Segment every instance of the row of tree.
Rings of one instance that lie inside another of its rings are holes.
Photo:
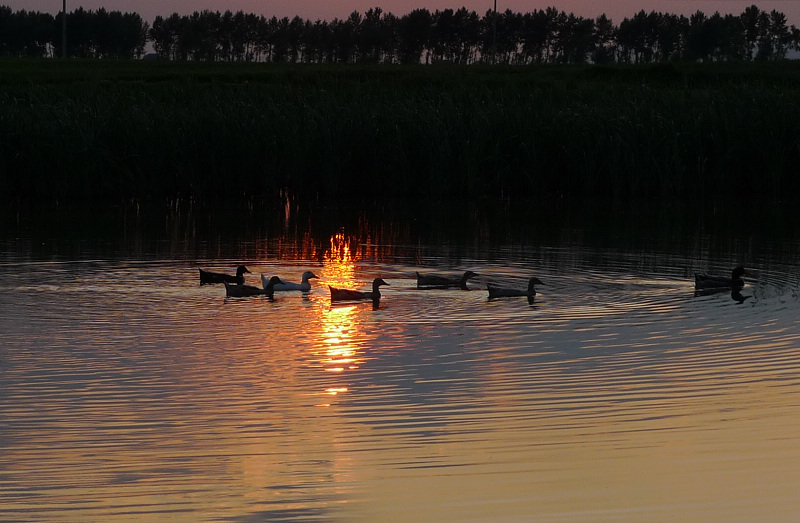
[[[82,7],[66,15],[68,28],[66,43],[69,56],[83,58],[138,58],[144,55],[148,40],[149,25],[137,14],[114,11],[110,12],[102,8],[96,11],[86,11]],[[47,57],[63,55],[63,13],[54,17],[50,14],[23,10],[14,12],[7,6],[0,6],[0,56],[25,57]]]
[[[739,15],[706,15],[699,11],[690,16],[641,11],[616,26],[604,14],[594,20],[551,8],[525,13],[487,11],[483,17],[465,8],[437,10],[417,9],[399,17],[376,8],[331,21],[266,17],[252,14],[204,11],[185,16],[157,17],[151,26],[137,14],[79,9],[67,14],[67,55],[82,58],[141,58],[150,42],[156,55],[162,59],[329,63],[447,63],[468,64],[483,62],[508,64],[609,62],[640,63],[674,60],[714,61],[737,60],[775,60],[785,58],[790,50],[800,50],[800,30],[788,24],[784,14],[774,10],[768,13],[753,5]],[[62,56],[63,17],[0,6],[0,56]]]

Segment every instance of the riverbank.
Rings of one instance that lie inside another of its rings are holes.
[[[0,199],[18,203],[106,202],[111,203],[178,200],[213,202],[291,195],[299,200],[326,203],[395,199],[493,199],[590,198],[622,203],[636,199],[696,199],[761,197],[775,201],[800,192],[800,131],[800,63],[705,64],[609,67],[578,66],[515,68],[487,67],[450,67],[324,66],[204,63],[20,60],[4,62],[0,85]]]

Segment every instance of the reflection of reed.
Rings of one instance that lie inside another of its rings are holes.
[[[338,262],[358,262],[367,260],[375,262],[384,262],[397,259],[417,259],[419,255],[418,248],[408,244],[415,244],[407,236],[407,232],[402,233],[396,230],[394,225],[380,222],[373,223],[361,218],[356,225],[343,226],[334,233],[316,231],[309,224],[300,228],[283,228],[282,234],[267,239],[257,245],[258,258],[272,258],[282,260],[314,260],[324,263],[334,260]]]
[[[351,253],[350,245],[351,239],[346,237],[344,233],[340,231],[333,235],[330,240],[330,247],[325,256],[326,261],[347,265],[353,263],[353,256]]]
[[[333,235],[330,239],[330,248],[325,252],[323,263],[322,278],[329,285],[338,286],[352,286],[355,272],[354,263],[356,261],[351,250],[351,239],[346,237],[344,233],[340,231]]]

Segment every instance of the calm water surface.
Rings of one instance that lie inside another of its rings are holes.
[[[626,229],[599,239],[589,226],[559,225],[528,235],[489,225],[465,236],[413,225],[358,221],[320,232],[302,224],[274,231],[254,225],[231,242],[206,230],[190,233],[191,227],[166,222],[159,228],[78,240],[59,231],[39,238],[23,227],[7,228],[0,266],[0,516],[2,521],[631,521],[793,521],[800,513],[800,284],[797,235],[780,231],[764,239],[750,231],[711,236],[708,223],[670,236]],[[248,283],[259,284],[259,272],[297,281],[305,269],[318,274],[310,294],[280,293],[274,298],[226,299],[222,286],[199,286],[197,267],[231,272],[242,261],[252,270]],[[713,269],[725,273],[740,262],[753,270],[740,305],[728,293],[694,296],[693,273]],[[376,275],[390,282],[377,311],[369,303],[331,305],[326,285],[366,288]],[[480,274],[468,290],[417,290],[414,271],[458,274],[468,268]],[[523,286],[531,274],[545,282],[532,305],[523,298],[488,301],[487,281]]]

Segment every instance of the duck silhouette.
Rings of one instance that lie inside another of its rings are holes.
[[[381,278],[374,278],[372,285],[372,291],[361,291],[337,288],[329,286],[330,294],[332,302],[345,301],[358,301],[371,300],[375,303],[378,303],[381,297],[379,289],[381,285],[390,285]]]
[[[417,288],[450,288],[457,287],[463,290],[468,290],[467,283],[469,279],[478,276],[478,274],[472,271],[468,270],[462,276],[458,277],[445,276],[433,274],[422,274],[416,271],[417,283]]]
[[[283,281],[273,287],[275,291],[294,291],[309,292],[311,289],[311,284],[309,280],[319,278],[311,271],[306,271],[302,274],[300,283]],[[266,286],[268,279],[261,273],[262,284]]]
[[[535,285],[544,285],[544,283],[534,276],[529,279],[528,285],[526,289],[503,287],[487,284],[488,296],[490,300],[507,297],[521,297],[523,296],[528,298],[529,303],[533,303],[536,293]]]
[[[741,276],[749,276],[746,270],[741,265],[732,270],[731,277],[729,277],[695,273],[695,288],[699,290],[712,289],[742,289],[745,284]]]
[[[226,282],[224,282],[226,290],[226,297],[247,297],[263,295],[265,296],[272,297],[274,293],[274,286],[282,282],[279,277],[273,275],[262,288],[248,285],[232,285]]]
[[[247,273],[252,273],[243,265],[238,265],[235,276],[226,274],[207,271],[199,269],[200,281],[200,285],[222,283],[228,283],[238,285],[243,285],[245,281],[244,274]]]
[[[735,288],[731,289],[731,299],[735,301],[739,304],[743,304],[745,300],[746,300],[752,297],[753,296],[747,295],[742,295],[741,291],[738,289]]]

